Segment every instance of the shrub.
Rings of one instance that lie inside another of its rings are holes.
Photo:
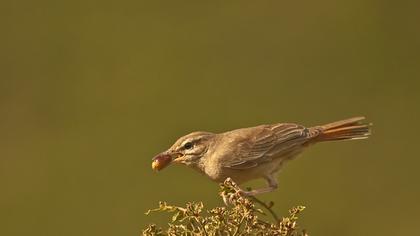
[[[187,203],[185,207],[182,207],[170,205],[165,202],[160,202],[158,208],[148,211],[146,214],[153,212],[168,212],[172,214],[172,218],[166,229],[160,228],[154,224],[151,224],[143,230],[142,234],[148,236],[169,235],[200,235],[204,236],[223,235],[229,235],[233,236],[240,235],[269,235],[292,236],[308,236],[305,231],[298,228],[297,222],[299,213],[306,208],[303,206],[298,206],[291,209],[288,216],[279,219],[272,209],[273,203],[266,204],[254,197],[245,197],[240,194],[238,186],[231,180],[227,179],[221,186],[221,190],[219,194],[228,206],[214,208],[206,211],[202,202],[196,203]],[[273,218],[273,222],[262,220],[259,216],[267,214],[271,214]],[[260,204],[266,211],[255,207],[255,203]]]

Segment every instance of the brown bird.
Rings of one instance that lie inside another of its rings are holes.
[[[308,128],[294,123],[282,123],[238,129],[218,134],[207,132],[194,132],[180,138],[166,151],[153,158],[152,169],[160,170],[172,163],[182,163],[206,175],[211,179],[218,182],[222,182],[229,177],[238,184],[263,177],[267,182],[269,186],[251,191],[240,191],[245,195],[253,195],[274,191],[278,186],[276,175],[284,164],[295,157],[307,147],[319,142],[338,140],[366,139],[370,134],[370,124],[362,124],[363,117],[352,118],[323,125]]]

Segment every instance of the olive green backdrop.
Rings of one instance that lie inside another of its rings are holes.
[[[405,1],[381,1],[367,0],[345,1],[45,1],[36,1],[2,1],[0,9],[1,25],[0,64],[0,234],[5,236],[24,235],[45,236],[96,235],[139,235],[142,227],[152,222],[159,223],[169,218],[165,215],[144,216],[145,211],[156,206],[160,199],[179,205],[191,201],[204,201],[208,208],[223,204],[217,195],[218,185],[182,166],[172,166],[159,173],[151,171],[151,157],[169,147],[179,136],[195,130],[218,132],[236,128],[276,122],[296,122],[310,126],[364,114],[374,125],[373,136],[368,140],[326,143],[315,146],[287,165],[279,177],[279,191],[261,196],[265,200],[275,200],[278,214],[285,214],[290,207],[302,204],[307,206],[300,223],[313,235],[419,235],[420,208],[418,136],[419,126],[419,54],[420,44],[418,3]],[[254,181],[245,186],[260,186],[263,181]]]

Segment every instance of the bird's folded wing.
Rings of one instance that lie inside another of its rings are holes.
[[[296,124],[284,123],[283,124],[267,125],[256,127],[254,132],[247,133],[248,137],[244,138],[242,142],[239,143],[233,156],[224,162],[225,167],[233,169],[248,169],[270,161],[282,155],[282,153],[287,153],[294,150],[307,141],[308,137],[308,130],[304,127]]]

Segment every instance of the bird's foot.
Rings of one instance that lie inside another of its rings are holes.
[[[237,192],[242,196],[246,197],[253,196],[255,195],[255,191],[251,190],[248,191],[248,190],[239,189]]]
[[[226,207],[227,206],[234,203],[238,198],[242,197],[247,196],[245,192],[247,192],[240,189],[235,190],[237,191],[227,194],[221,195],[224,203],[225,203]]]

